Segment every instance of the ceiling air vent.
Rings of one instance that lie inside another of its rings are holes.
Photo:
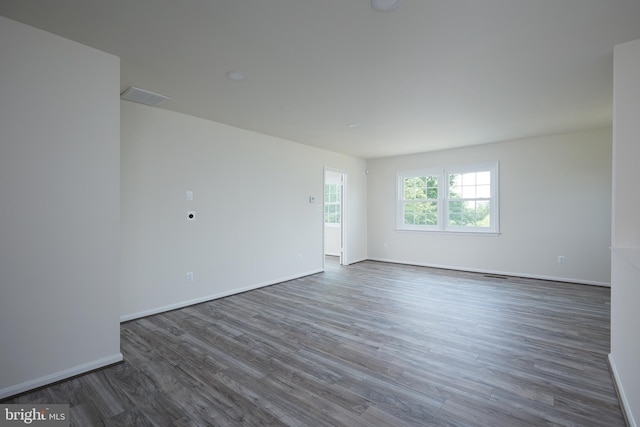
[[[127,100],[136,102],[152,106],[157,106],[163,102],[170,99],[169,97],[134,87],[130,87],[121,94],[121,98]]]

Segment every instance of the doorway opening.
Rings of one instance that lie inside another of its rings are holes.
[[[334,256],[339,258],[340,265],[347,265],[346,252],[346,217],[345,213],[346,197],[346,186],[347,174],[343,171],[325,167],[324,176],[324,194],[323,203],[324,213],[323,218],[324,234],[323,232],[324,240],[323,244],[325,256]]]

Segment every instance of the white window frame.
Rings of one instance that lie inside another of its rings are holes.
[[[396,171],[397,190],[396,205],[396,229],[400,231],[416,231],[442,233],[494,235],[499,235],[499,165],[497,161],[454,166]],[[449,176],[453,174],[459,174],[490,171],[490,198],[464,199],[462,200],[489,200],[490,206],[490,223],[488,227],[470,227],[449,225],[449,200]],[[437,225],[413,225],[404,223],[404,182],[406,178],[420,176],[438,176],[437,221]]]

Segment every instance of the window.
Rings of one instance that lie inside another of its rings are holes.
[[[324,216],[326,224],[340,224],[341,220],[340,216],[341,212],[341,184],[325,184],[324,207]]]
[[[498,233],[498,166],[496,162],[453,167],[402,171],[397,172],[398,195],[397,218],[397,228],[403,230],[493,233]]]
[[[425,173],[417,176],[411,176],[403,177],[403,219],[405,225],[418,226],[436,226],[438,223],[438,186],[439,176]]]

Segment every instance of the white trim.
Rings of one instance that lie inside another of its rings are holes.
[[[395,231],[403,233],[409,233],[413,232],[422,233],[426,231],[430,234],[443,235],[459,235],[480,236],[499,237],[502,233],[498,232],[488,231],[480,230],[482,231],[470,231],[467,229],[461,229],[459,232],[453,229],[447,230],[433,230],[413,229],[409,229],[405,228],[401,229],[396,228]]]
[[[296,279],[319,273],[325,271],[322,269],[317,269],[302,274],[289,276],[248,286],[241,288],[202,297],[151,309],[120,316],[120,323],[152,315],[177,309],[209,301],[256,289],[263,287]]]
[[[611,284],[607,282],[593,281],[573,278],[539,275],[514,272],[510,272],[498,270],[482,269],[478,269],[456,266],[433,264],[428,263],[412,262],[377,257],[375,258],[368,258],[368,260],[373,261],[392,263],[397,264],[436,268],[466,272],[499,275],[514,277],[518,277],[552,281],[596,286],[607,287],[611,287]]]
[[[349,262],[349,264],[344,264],[347,265],[357,264],[356,263],[367,261],[372,259],[365,257],[361,258],[359,258],[355,260]]]
[[[637,427],[637,424],[630,409],[631,407],[621,382],[619,376],[614,359],[612,353],[608,353],[608,358],[609,364],[613,379],[616,391],[618,395],[623,413],[627,422],[630,427]]]
[[[109,357],[103,358],[42,377],[5,388],[0,390],[0,399],[4,399],[9,397],[63,380],[98,369],[106,367],[123,361],[123,356],[120,352]]]

